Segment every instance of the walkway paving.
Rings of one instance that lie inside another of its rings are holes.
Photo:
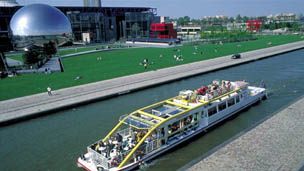
[[[24,97],[4,101],[0,101],[0,123],[27,116],[39,114],[43,112],[47,112],[51,110],[58,109],[97,99],[103,98],[124,93],[151,86],[199,74],[216,70],[222,68],[267,57],[273,55],[297,49],[304,48],[304,41],[283,45],[273,47],[244,53],[242,53],[242,58],[234,60],[227,56],[199,62],[173,67],[127,76],[98,82],[74,87],[62,89],[54,91],[54,96],[49,97],[46,93],[42,93]]]
[[[303,134],[304,130],[304,98],[291,105],[282,111],[263,122],[253,129],[233,141],[229,143],[187,170],[192,171],[201,170],[208,171],[240,171],[244,170],[249,171],[285,171],[300,170],[304,164],[304,138]]]

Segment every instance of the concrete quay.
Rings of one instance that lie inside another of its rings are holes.
[[[16,121],[22,118],[27,118],[41,115],[51,111],[57,110],[81,104],[82,103],[88,103],[97,100],[110,97],[153,86],[188,77],[232,66],[237,65],[283,53],[299,49],[304,48],[304,41],[297,42],[258,50],[242,53],[242,59],[230,59],[231,55],[218,58],[168,68],[121,77],[89,84],[56,90],[54,92],[54,96],[48,96],[47,93],[42,93],[18,98],[2,101],[0,101],[0,124],[4,124],[12,121]]]
[[[210,171],[216,170],[219,171],[240,171],[244,170],[249,171],[292,171],[303,170],[304,162],[304,138],[303,134],[304,130],[304,97],[299,100],[257,126],[248,132],[247,132],[231,142],[220,148],[213,153],[186,170],[193,171],[199,170]]]

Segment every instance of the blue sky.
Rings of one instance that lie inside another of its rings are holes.
[[[152,7],[157,8],[158,14],[159,15],[174,17],[184,16],[187,15],[193,18],[199,18],[203,16],[211,16],[218,15],[235,16],[238,14],[250,16],[257,16],[264,15],[275,14],[283,12],[304,13],[304,0],[102,0],[102,6],[110,6],[121,7],[125,6],[129,7],[133,6],[140,7]],[[64,6],[81,6],[84,2],[81,0],[18,0],[16,1],[23,5],[25,4],[36,3],[46,3],[51,5]]]

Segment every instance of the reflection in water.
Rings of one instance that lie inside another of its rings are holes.
[[[246,80],[253,84],[258,85],[263,79],[269,89],[270,95],[269,99],[231,119],[202,136],[197,138],[158,158],[146,166],[143,170],[176,170],[194,159],[205,154],[211,149],[250,127],[281,109],[304,94],[304,73],[304,50],[299,50],[294,52],[263,60],[191,78],[133,93],[92,104],[55,113],[51,115],[0,128],[0,155],[1,161],[0,170],[79,170],[76,166],[76,160],[79,154],[83,153],[88,145],[105,136],[108,131],[117,123],[119,116],[133,111],[139,108],[175,95],[180,90],[188,88],[196,88],[203,84],[207,84],[214,79],[239,80]]]

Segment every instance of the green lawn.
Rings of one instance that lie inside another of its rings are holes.
[[[6,56],[9,58],[20,61],[23,61],[22,56],[22,54],[20,53],[15,53],[17,54],[13,54]]]
[[[61,56],[70,54],[82,52],[94,50],[98,47],[99,48],[102,46],[100,45],[96,46],[80,47],[74,48],[60,49],[58,52],[58,54]]]
[[[72,48],[62,48],[58,50],[58,55],[62,56],[65,55],[76,53],[88,51],[95,50],[98,46],[98,48],[102,47],[101,45],[97,45],[95,46],[88,46]],[[9,58],[14,59],[19,61],[23,61],[22,57],[22,53],[20,52],[21,53],[9,54],[5,55]]]
[[[187,63],[209,59],[216,57],[268,47],[268,42],[272,42],[272,46],[278,45],[301,40],[301,36],[295,35],[282,35],[278,36],[268,36],[258,37],[258,40],[235,43],[228,43],[223,45],[207,44],[198,46],[197,54],[192,54],[195,51],[194,46],[186,45],[179,47],[180,52],[174,51],[174,48],[135,48],[102,52],[98,52],[69,58],[64,58],[63,60],[65,72],[61,73],[45,74],[29,74],[0,80],[0,100],[8,99],[43,92],[45,92],[47,86],[51,86],[54,90],[62,88],[74,86],[113,78],[162,68],[179,65]],[[149,62],[154,64],[149,65],[146,71],[143,66],[138,64],[145,58],[149,59]],[[183,55],[184,61],[176,61],[173,57],[174,54],[180,54],[179,53]],[[78,75],[82,79],[75,80]],[[160,53],[164,56],[160,58]],[[101,56],[102,60],[98,60]]]

